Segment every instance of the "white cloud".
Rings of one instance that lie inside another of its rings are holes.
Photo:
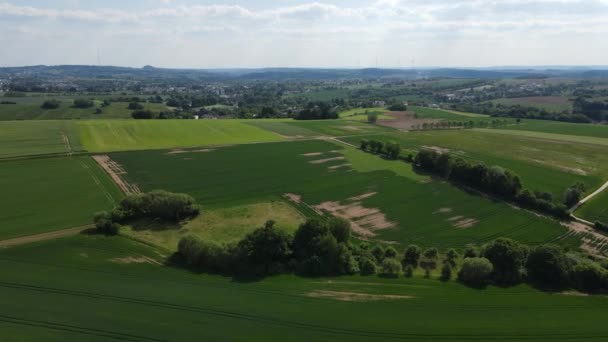
[[[114,52],[116,65],[139,65],[171,62],[177,64],[165,66],[254,66],[291,65],[295,61],[311,66],[355,66],[358,61],[374,60],[378,53],[380,59],[395,60],[394,55],[403,55],[404,59],[417,58],[419,65],[486,65],[527,63],[539,60],[525,51],[533,46],[535,51],[546,51],[544,64],[564,64],[585,59],[591,64],[602,64],[601,57],[608,53],[607,43],[598,43],[597,37],[608,32],[608,0],[379,0],[346,5],[321,1],[285,6],[282,1],[276,0],[273,7],[252,7],[250,1],[233,4],[180,5],[180,0],[148,0],[146,8],[135,10],[125,7],[103,8],[81,5],[60,8],[23,6],[0,0],[0,39],[19,48],[0,51],[0,59],[11,64],[64,63],[60,60],[46,60],[48,56],[60,59],[61,54],[53,50],[62,36],[61,46],[78,49],[84,40]],[[31,50],[35,40],[41,52],[24,57],[21,49]],[[567,45],[584,46],[588,42],[583,58],[580,50],[564,49]],[[484,53],[481,60],[477,52],[490,49],[492,53]],[[69,48],[65,52],[65,60],[72,59]],[[171,49],[167,50],[148,45],[151,43]],[[125,47],[124,40],[132,42]],[[81,63],[93,63],[84,59]]]

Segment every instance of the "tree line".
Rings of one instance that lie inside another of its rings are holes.
[[[199,215],[200,208],[189,194],[175,193],[162,190],[156,190],[146,193],[129,195],[120,202],[119,205],[110,212],[104,211],[95,214],[94,221],[97,232],[107,235],[114,235],[118,234],[122,224],[141,219],[150,219],[176,222]]]

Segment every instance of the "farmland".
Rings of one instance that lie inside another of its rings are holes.
[[[153,120],[141,122],[122,120],[99,120],[97,121],[82,121],[77,123],[79,128],[81,143],[88,151],[97,152],[170,148],[191,147],[197,146],[245,143],[271,141],[277,141],[283,139],[278,135],[252,126],[240,121],[226,120],[210,121],[200,120],[196,121],[178,120]]]
[[[508,105],[518,105],[535,107],[549,111],[555,112],[570,111],[572,110],[572,102],[570,102],[568,97],[558,96],[537,96],[533,97],[509,98],[499,99],[491,101],[495,104]]]
[[[77,130],[74,123],[67,121],[13,121],[9,122],[0,122],[0,159],[15,157],[26,156],[50,154],[63,154],[82,150],[79,141]]]
[[[53,158],[30,159],[0,162],[0,185],[3,190],[0,199],[0,205],[3,209],[0,215],[0,238],[5,239],[75,227],[90,224],[92,215],[96,211],[112,208],[122,195],[115,186],[91,158],[87,157],[61,157]]]
[[[188,341],[200,339],[259,340],[279,339],[289,335],[291,340],[367,340],[412,339],[464,341],[505,339],[560,340],[604,339],[608,336],[602,320],[608,312],[608,298],[544,293],[524,285],[508,288],[471,289],[454,282],[445,283],[419,276],[409,279],[389,279],[374,277],[306,278],[291,276],[273,277],[254,282],[241,282],[217,276],[194,274],[178,269],[156,265],[159,255],[149,247],[119,238],[77,236],[0,251],[0,263],[3,270],[0,276],[0,299],[5,310],[0,323],[0,334],[7,340],[34,341],[58,341],[73,340],[104,341],[110,339],[137,341]]]
[[[597,221],[608,224],[608,192],[604,191],[586,203],[576,211],[576,215],[585,219],[592,222],[596,222]]]
[[[518,130],[567,135],[602,138],[608,139],[608,126],[604,125],[591,124],[573,123],[561,122],[545,120],[523,120],[520,124],[507,126],[501,129]]]
[[[416,243],[426,246],[431,244],[442,247],[461,247],[470,242],[483,242],[498,236],[510,236],[529,243],[561,239],[567,230],[555,222],[537,217],[524,211],[517,211],[502,203],[489,201],[473,194],[468,194],[445,183],[414,173],[409,165],[384,160],[338,143],[313,140],[309,141],[230,146],[209,151],[173,154],[169,151],[151,151],[111,153],[111,158],[123,166],[128,173],[124,176],[128,182],[135,184],[144,191],[162,188],[172,191],[190,193],[205,208],[214,209],[284,199],[287,193],[298,195],[297,204],[322,207],[343,206],[365,213],[367,209],[376,208],[384,216],[353,217],[353,221],[360,221],[363,236],[399,244]],[[564,238],[561,243],[574,247],[579,243],[576,238]],[[373,218],[383,229],[365,228]]]
[[[78,119],[131,119],[132,110],[127,109],[129,103],[125,102],[114,102],[107,106],[101,108],[102,113],[96,113],[96,108],[100,108],[101,100],[94,100],[94,106],[89,108],[74,108],[73,103],[74,97],[62,96],[40,97],[0,97],[1,101],[15,102],[15,104],[8,104],[0,105],[0,121],[5,120],[55,120]],[[147,103],[142,103],[145,109],[153,111],[169,111],[168,107],[163,104]],[[53,99],[61,102],[58,108],[52,109],[45,109],[40,107],[46,99]]]
[[[499,134],[503,130],[488,129],[486,130],[433,131],[402,133],[395,133],[371,138],[387,141],[394,140],[400,143],[407,149],[416,150],[422,147],[445,149],[465,159],[484,162],[489,165],[496,165],[506,167],[516,172],[522,179],[524,186],[537,190],[548,191],[553,194],[554,199],[560,200],[565,188],[577,182],[582,182],[587,185],[587,189],[594,189],[605,181],[608,170],[608,158],[604,152],[605,146],[601,144],[576,144],[582,139],[599,139],[573,136],[565,136],[574,140],[560,140],[561,136],[551,135],[552,139],[547,139],[542,133],[524,132],[529,134],[521,135],[516,131],[507,131],[515,134]],[[343,139],[357,145],[361,139],[354,137]]]

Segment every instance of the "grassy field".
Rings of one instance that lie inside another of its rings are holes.
[[[365,113],[378,113],[378,120],[390,120],[395,118],[384,114],[388,110],[382,107],[376,107],[374,108],[355,108],[345,111],[339,113],[340,119],[344,120],[367,121],[369,116]]]
[[[203,214],[194,219],[182,224],[178,224],[168,227],[164,224],[160,225],[155,222],[141,222],[124,228],[121,232],[127,235],[161,247],[167,250],[176,250],[180,238],[190,234],[196,235],[207,241],[226,242],[236,242],[257,228],[262,226],[266,221],[271,220],[278,222],[277,227],[292,233],[306,218],[292,206],[284,201],[272,201],[257,204],[243,205],[219,209],[203,210]]]
[[[72,122],[64,121],[10,121],[8,122],[0,122],[0,159],[23,156],[50,154],[56,154],[80,151],[82,150],[76,128]]]
[[[394,133],[370,138],[387,141],[398,141],[404,148],[417,150],[423,146],[447,150],[466,159],[483,162],[489,165],[499,165],[513,170],[520,175],[525,186],[535,190],[548,191],[552,193],[555,200],[561,201],[563,193],[566,188],[579,181],[587,185],[588,190],[592,190],[603,184],[608,174],[608,155],[604,154],[605,145],[579,144],[569,140],[559,140],[555,135],[551,135],[552,139],[546,139],[543,134],[521,131],[489,130],[436,131],[401,133]],[[354,144],[359,144],[360,138],[353,137],[344,139]],[[575,139],[587,139],[584,137],[571,137]],[[514,134],[499,134],[502,132],[510,132]],[[525,136],[517,133],[525,133]]]
[[[520,105],[524,106],[535,107],[552,112],[572,111],[573,105],[569,98],[564,96],[534,96],[532,97],[508,98],[494,100],[490,101],[495,104],[510,105]]]
[[[277,141],[283,139],[278,135],[237,120],[146,120],[142,121],[128,120],[97,120],[95,121],[83,121],[77,122],[82,144],[88,151],[95,152],[170,148],[247,143],[270,141]]]
[[[121,198],[121,193],[105,174],[90,157],[62,157],[60,158],[45,158],[0,162],[0,185],[2,192],[0,199],[0,205],[3,209],[0,213],[0,238],[4,239],[64,229],[91,223],[93,214],[97,211],[113,208],[114,202]]]
[[[305,278],[286,275],[253,282],[241,282],[217,276],[202,275],[154,264],[155,260],[161,260],[157,252],[145,246],[120,238],[79,236],[1,250],[0,299],[4,310],[0,318],[0,334],[5,341],[174,341],[212,340],[263,341],[283,339],[287,336],[293,341],[330,340],[334,341],[401,340],[471,341],[476,340],[603,340],[608,338],[608,330],[603,322],[608,313],[608,298],[601,296],[586,296],[543,293],[524,285],[508,288],[469,289],[455,282],[443,283],[435,279],[413,278],[388,279],[376,277]],[[354,293],[358,295],[349,301],[344,300]]]
[[[608,224],[608,191],[604,191],[586,203],[576,211],[576,215],[580,217],[589,221],[594,222],[599,221],[603,223]]]
[[[61,101],[59,108],[53,109],[45,109],[41,108],[42,103],[49,98],[41,97],[7,98],[0,97],[0,101],[10,101],[17,102],[17,104],[8,104],[0,105],[0,120],[50,120],[81,119],[131,119],[132,110],[127,109],[129,103],[123,102],[113,102],[109,106],[102,108],[102,114],[96,114],[96,108],[100,108],[101,101],[95,100],[95,106],[90,108],[74,108],[72,98],[66,97],[49,97]],[[170,110],[164,104],[146,103],[142,103],[144,108],[155,112],[166,111]]]
[[[161,188],[193,195],[205,209],[219,209],[239,205],[261,203],[282,198],[287,193],[299,195],[304,207],[316,205],[326,207],[331,204],[349,207],[355,213],[351,218],[375,239],[394,242],[399,244],[416,243],[423,245],[462,247],[468,243],[488,241],[498,236],[510,236],[529,243],[557,240],[567,230],[553,222],[523,211],[516,210],[503,203],[493,202],[462,191],[446,183],[413,172],[408,164],[384,160],[338,143],[313,140],[309,141],[230,146],[205,153],[170,154],[162,151],[151,151],[112,153],[111,157],[125,168],[127,181],[135,183],[144,191]],[[573,238],[559,241],[565,245],[576,247],[579,240]],[[463,219],[471,224],[462,225]]]
[[[523,131],[528,131],[566,135],[592,137],[608,139],[608,125],[592,124],[572,123],[544,120],[533,120],[525,119],[519,124],[502,127],[501,129],[505,129]]]

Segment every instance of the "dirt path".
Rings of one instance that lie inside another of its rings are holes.
[[[598,195],[603,191],[607,189],[608,189],[608,182],[602,185],[602,186],[592,193],[579,201],[576,205],[576,206],[572,208],[572,213],[581,206],[590,200],[594,197]]]
[[[0,241],[0,248],[4,248],[27,244],[35,242],[55,239],[63,237],[72,236],[80,234],[83,230],[93,228],[95,225],[85,225],[83,226],[75,227],[67,229],[56,231],[21,237]]]
[[[141,193],[140,189],[135,185],[129,184],[120,176],[127,173],[119,164],[114,161],[107,155],[96,155],[92,157],[106,172],[122,191],[127,195],[132,194],[136,194]]]

